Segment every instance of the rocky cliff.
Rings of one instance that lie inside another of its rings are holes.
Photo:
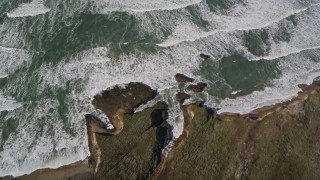
[[[100,163],[91,179],[231,179],[315,179],[320,176],[320,156],[319,152],[320,146],[320,87],[318,81],[309,86],[300,85],[303,91],[298,97],[287,102],[255,110],[251,113],[243,115],[239,114],[225,113],[214,117],[207,108],[199,104],[181,105],[185,121],[183,134],[176,141],[171,151],[167,155],[163,149],[166,141],[170,136],[170,128],[166,124],[166,104],[161,102],[136,114],[123,114],[123,121],[124,127],[122,132],[117,135],[103,134],[96,134],[96,143],[100,153]],[[93,155],[97,152],[91,146],[90,150]]]

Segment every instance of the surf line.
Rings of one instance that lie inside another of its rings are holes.
[[[161,10],[169,10],[167,11],[173,10],[180,9],[193,5],[201,3],[204,0],[200,0],[196,1],[184,4],[179,5],[172,7],[167,7],[167,8],[165,7],[161,8],[163,7],[158,8],[142,9],[129,9],[130,11],[137,12],[147,12]]]
[[[224,32],[243,31],[254,30],[261,29],[269,26],[273,24],[274,23],[280,22],[282,20],[292,15],[298,14],[303,12],[309,9],[311,7],[305,7],[305,8],[293,10],[275,19],[269,21],[263,24],[258,25],[250,27],[243,28],[225,29],[221,29],[208,32],[205,32],[196,37],[187,39],[171,41],[166,41],[162,43],[155,45],[162,47],[168,47],[173,46],[179,44],[183,42],[190,42],[194,41],[214,35],[217,33]]]
[[[168,11],[180,9],[190,6],[198,4],[202,2],[204,0],[194,0],[192,3],[192,1],[188,3],[180,4],[176,4],[174,7],[174,4],[172,4],[166,7],[150,8],[142,9],[127,8],[119,9],[114,9],[102,11],[108,13],[117,11],[118,12],[125,12],[142,13],[154,11]]]
[[[288,56],[293,54],[297,54],[304,51],[309,50],[313,50],[318,49],[320,48],[320,44],[319,46],[315,46],[299,49],[293,51],[287,52],[286,52],[283,54],[271,56],[267,56],[254,58],[249,61],[267,60],[273,60],[279,58]]]

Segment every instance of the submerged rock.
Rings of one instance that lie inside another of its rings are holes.
[[[202,92],[207,85],[208,84],[204,83],[200,82],[200,83],[195,84],[197,85],[192,85],[192,84],[187,87],[187,90],[195,92]]]
[[[203,53],[201,53],[200,56],[201,58],[206,59],[210,58],[210,56]]]
[[[178,73],[175,75],[175,78],[178,83],[179,82],[184,83],[189,82],[193,82],[194,80],[194,79],[182,74]]]

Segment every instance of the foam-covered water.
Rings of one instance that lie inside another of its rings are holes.
[[[84,114],[94,112],[103,119],[107,119],[101,112],[97,112],[91,104],[92,97],[106,88],[131,82],[143,82],[158,90],[159,95],[153,100],[135,110],[139,111],[160,101],[167,102],[169,109],[168,123],[172,126],[174,139],[182,133],[183,119],[175,95],[179,90],[193,95],[185,104],[205,99],[207,105],[220,109],[219,113],[227,111],[245,113],[262,106],[284,101],[296,95],[299,90],[296,84],[311,83],[314,78],[320,75],[320,28],[320,8],[318,0],[308,1],[293,0],[269,1],[256,0],[238,1],[234,0],[224,1],[199,0],[117,1],[94,0],[96,1],[36,0],[23,0],[14,3],[4,0],[1,5],[0,26],[0,176],[9,175],[16,176],[31,172],[37,169],[49,167],[54,168],[84,159],[89,155]],[[182,73],[194,78],[196,82],[206,82],[208,86],[203,93],[192,93],[185,90],[186,85],[179,85],[174,78],[175,73]],[[210,54],[211,58],[204,60],[199,57],[200,53]]]
[[[4,97],[1,93],[0,95],[0,111],[11,111],[18,108],[22,106],[23,105],[17,102],[13,99],[10,97]]]
[[[141,12],[165,10],[173,10],[182,8],[202,2],[202,0],[166,0],[150,1],[146,0],[134,1],[129,0],[119,1],[113,0],[109,1],[105,0],[99,0],[95,2],[95,4],[100,10],[99,12],[104,13],[102,12],[108,13],[106,12],[121,11],[126,11]]]
[[[29,3],[25,3],[20,5],[15,9],[7,13],[7,16],[11,18],[21,17],[30,16],[35,16],[37,15],[46,13],[50,11],[50,9],[43,5],[41,0],[33,0],[33,1]]]

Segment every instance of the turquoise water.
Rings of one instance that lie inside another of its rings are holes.
[[[184,89],[173,80],[176,73],[183,73],[209,85],[203,93],[193,94],[190,102],[198,100],[206,100],[207,105],[221,108],[220,112],[228,111],[245,113],[257,107],[281,101],[295,96],[298,91],[297,83],[311,83],[312,79],[320,75],[319,57],[320,53],[320,31],[318,27],[320,14],[320,1],[283,0],[279,1],[274,0],[266,2],[259,0],[232,0],[228,1],[210,0],[203,1],[199,0],[117,1],[93,0],[89,1],[57,0],[1,0],[0,5],[0,176],[29,173],[37,169],[47,167],[57,167],[84,159],[89,155],[84,115],[95,111],[90,102],[93,96],[100,91],[118,84],[123,84],[134,81],[143,82],[160,91],[157,100],[167,101],[170,105],[168,122],[172,124],[177,135],[181,132],[181,115],[173,94]],[[199,57],[200,53],[210,54],[211,58],[204,60]]]

